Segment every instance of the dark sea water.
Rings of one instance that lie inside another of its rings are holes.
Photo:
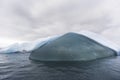
[[[36,62],[29,60],[29,57],[30,53],[14,53],[12,54],[0,54],[0,80],[120,80],[120,56],[116,57],[113,57],[96,60],[87,62]]]

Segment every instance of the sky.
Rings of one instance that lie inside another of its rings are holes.
[[[68,32],[79,32],[83,30],[88,30],[99,34],[107,38],[115,43],[120,44],[120,0],[0,0],[0,47],[7,46],[5,45],[11,44],[17,42],[32,41],[37,39],[54,35],[62,34]]]

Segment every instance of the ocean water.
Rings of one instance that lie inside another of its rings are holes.
[[[120,56],[112,57],[101,59],[85,62],[56,62],[37,62],[29,60],[29,57],[30,53],[13,53],[11,54],[0,54],[0,80],[120,80]]]

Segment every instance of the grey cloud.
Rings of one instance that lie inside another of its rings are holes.
[[[34,40],[38,38],[45,37],[53,35],[60,34],[67,32],[72,31],[78,32],[82,30],[89,30],[103,35],[108,34],[108,31],[107,30],[112,28],[113,26],[116,27],[119,25],[119,20],[120,22],[119,15],[120,11],[119,9],[119,5],[118,5],[120,1],[118,0],[73,0],[1,0],[0,3],[3,5],[0,5],[0,33],[1,37],[8,37],[12,39],[25,40]]]

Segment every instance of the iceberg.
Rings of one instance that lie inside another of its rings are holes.
[[[44,45],[45,44],[50,42],[60,36],[52,36],[50,37],[45,38],[41,38],[39,39],[34,41],[26,42],[19,44],[21,43],[15,43],[7,47],[3,48],[0,49],[0,53],[13,53],[22,52],[20,53],[25,52],[30,52],[38,48],[39,47]]]
[[[20,51],[18,49],[19,44],[18,43],[14,43],[16,44],[13,44],[5,48],[1,48],[0,51],[0,53],[7,53],[16,52]]]
[[[119,49],[120,51],[119,47],[106,39],[94,33],[87,31],[81,31],[83,32],[75,33],[73,32],[67,33],[51,40],[51,39],[46,40],[45,43],[42,44],[42,46],[37,46],[37,48],[32,51],[29,58],[32,60],[43,61],[85,61],[92,60],[100,58],[108,57],[112,56],[119,55]]]
[[[53,36],[45,38],[41,38],[37,40],[33,41],[31,41],[23,43],[16,43],[4,48],[0,49],[0,53],[14,53],[21,52],[21,53],[25,52],[29,52],[31,53],[29,57],[31,60],[46,61],[83,61],[92,60],[100,58],[108,57],[111,56],[120,55],[120,48],[115,44],[101,36],[95,33],[87,31],[82,31],[77,33],[71,32],[61,35]]]

